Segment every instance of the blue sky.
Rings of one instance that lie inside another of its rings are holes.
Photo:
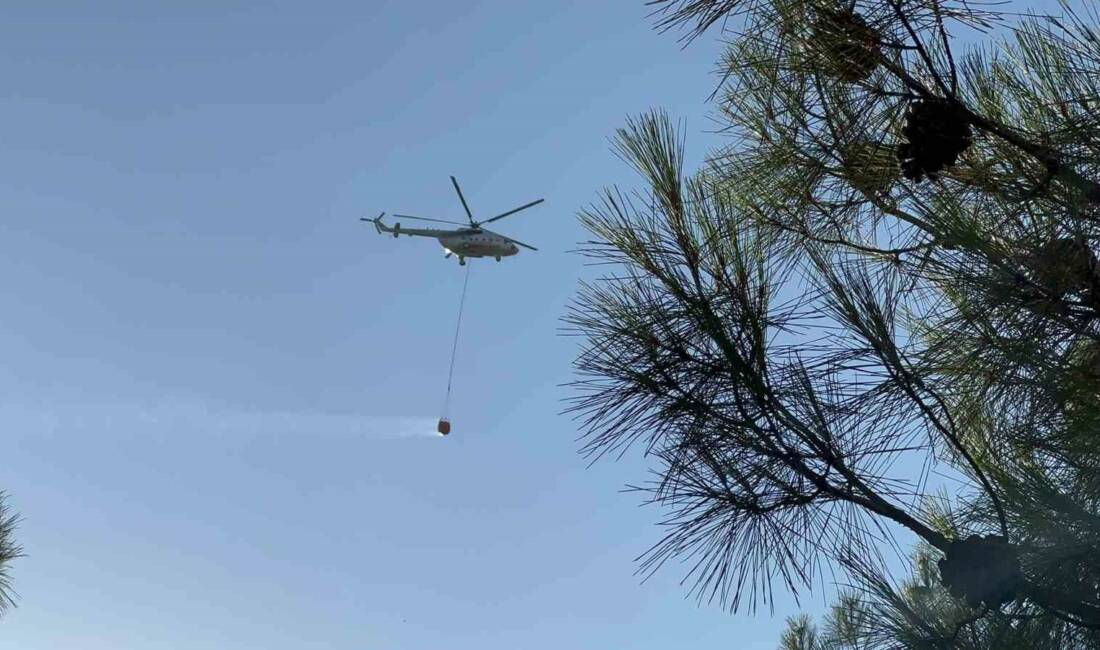
[[[658,513],[618,490],[645,470],[639,457],[588,467],[577,454],[576,425],[560,413],[577,341],[558,336],[559,318],[585,269],[570,249],[584,236],[574,216],[606,184],[633,183],[632,173],[609,151],[607,139],[626,117],[658,106],[685,120],[692,160],[716,142],[706,115],[717,44],[707,38],[682,51],[674,36],[656,34],[641,2],[372,2],[45,2],[7,8],[2,24],[0,202],[4,209],[0,270],[5,306],[0,332],[0,419],[7,441],[1,486],[25,518],[19,534],[28,554],[13,569],[21,604],[1,623],[0,648],[111,650],[178,648],[561,649],[773,648],[791,603],[784,601],[775,615],[731,615],[688,599],[675,565],[641,585],[633,559],[658,539]],[[450,439],[429,437],[440,406],[462,274],[433,241],[380,237],[358,219],[384,210],[457,218],[462,214],[447,177],[456,174],[476,215],[489,216],[541,196],[547,202],[499,224],[498,230],[541,248],[499,263],[474,261],[456,369]]]

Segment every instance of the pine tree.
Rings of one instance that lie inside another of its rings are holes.
[[[15,531],[19,522],[19,516],[11,511],[5,494],[0,491],[0,616],[16,604],[16,600],[10,570],[11,565],[14,560],[22,556],[22,548],[15,539]]]
[[[660,111],[633,118],[617,133],[616,150],[643,176],[644,191],[609,190],[579,217],[593,237],[581,251],[615,270],[583,286],[564,320],[585,341],[577,357],[574,410],[583,422],[586,453],[599,458],[640,444],[655,462],[655,481],[637,488],[665,510],[666,535],[641,560],[646,571],[673,559],[688,561],[696,595],[736,608],[771,602],[776,586],[800,594],[837,568],[874,594],[888,583],[882,550],[900,533],[919,539],[933,557],[935,593],[993,629],[1022,611],[1061,631],[1100,629],[1100,271],[1094,254],[1100,235],[1100,19],[1064,3],[1056,16],[1015,17],[962,0],[654,0],[660,27],[687,26],[690,39],[715,26],[728,42],[715,103],[730,141],[700,171],[684,174],[683,136]],[[986,32],[980,47],[958,47],[952,32]],[[808,621],[789,643],[815,643]],[[952,494],[939,492],[932,478],[947,475]]]
[[[1017,601],[1002,609],[974,609],[952,596],[944,587],[935,566],[935,551],[923,545],[914,553],[913,576],[896,586],[877,576],[862,576],[859,587],[843,594],[825,617],[824,624],[819,628],[805,615],[790,618],[779,644],[779,650],[873,650],[886,649],[909,650],[1058,650],[1100,648],[1100,632],[1067,622],[1026,600]]]

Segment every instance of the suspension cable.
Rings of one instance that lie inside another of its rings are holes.
[[[448,417],[452,387],[453,375],[459,335],[470,272],[472,264],[467,263],[466,269],[454,335],[448,374],[446,391],[441,418],[445,419]]]

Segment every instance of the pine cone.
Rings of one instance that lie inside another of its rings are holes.
[[[811,39],[811,47],[818,55],[819,62],[823,71],[848,82],[856,82],[867,78],[877,66],[881,55],[877,34],[859,14],[849,11],[822,10],[814,24]]]
[[[940,98],[916,100],[908,108],[903,134],[907,141],[898,148],[898,157],[901,162],[902,174],[908,179],[919,182],[926,176],[934,180],[945,167],[955,164],[960,154],[971,145],[971,129],[967,116],[955,103]]]
[[[1017,597],[1023,581],[1017,549],[1008,543],[1004,537],[971,535],[964,540],[955,540],[951,542],[945,555],[938,563],[942,582],[953,596],[964,600],[972,607],[978,607],[981,603],[993,608],[1012,601]]]
[[[1060,298],[1069,293],[1087,292],[1100,282],[1100,270],[1097,258],[1083,238],[1062,237],[1049,241],[1027,257],[1026,262],[1034,282],[1050,292],[1053,296]]]

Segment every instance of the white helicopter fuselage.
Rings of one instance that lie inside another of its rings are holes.
[[[515,255],[519,252],[518,247],[503,236],[484,229],[454,231],[449,234],[441,234],[436,237],[446,252],[464,257],[503,257]]]
[[[381,222],[380,218],[373,220],[380,233],[392,233],[395,238],[401,235],[429,237],[436,238],[446,252],[446,257],[456,255],[463,264],[465,258],[491,257],[500,260],[501,258],[516,255],[520,249],[508,238],[483,228],[465,228],[454,230],[448,230],[429,228],[403,228],[398,222],[391,227]]]

